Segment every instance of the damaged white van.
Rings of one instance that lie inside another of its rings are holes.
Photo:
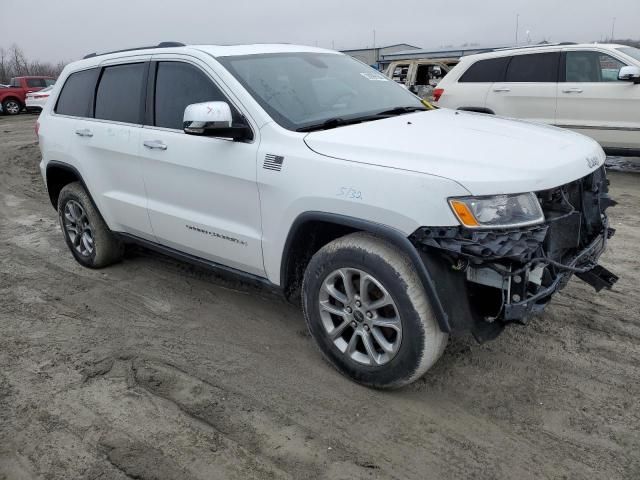
[[[616,277],[596,263],[612,233],[605,211],[610,205],[602,148],[593,140],[571,132],[472,113],[426,109],[418,98],[390,79],[346,55],[322,49],[288,45],[188,46],[170,42],[149,48],[92,55],[65,68],[38,122],[42,174],[70,251],[82,266],[100,269],[121,259],[125,244],[135,243],[187,261],[228,272],[282,291],[290,299],[300,299],[310,333],[326,359],[341,372],[361,384],[379,388],[396,388],[418,379],[440,358],[450,335],[472,334],[479,342],[493,339],[510,323],[525,323],[532,313],[539,312],[574,274],[598,290],[614,285]]]

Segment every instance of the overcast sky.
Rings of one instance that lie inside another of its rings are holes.
[[[47,61],[74,60],[87,53],[152,44],[167,40],[195,43],[227,44],[232,43],[277,42],[296,43],[341,49],[371,46],[375,28],[377,45],[404,43],[430,48],[474,42],[484,46],[511,44],[515,41],[516,15],[519,14],[519,36],[521,43],[526,42],[528,30],[532,43],[545,39],[551,41],[599,41],[610,37],[614,16],[616,38],[640,38],[640,0],[468,0],[321,0],[315,1],[293,0],[191,0],[175,1],[153,0],[0,0],[2,19],[0,30],[0,46],[20,45],[29,58]]]

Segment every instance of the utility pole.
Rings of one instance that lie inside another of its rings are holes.
[[[518,39],[519,21],[519,14],[516,14],[516,21],[515,38],[515,43],[517,47],[518,45]]]
[[[613,17],[612,21],[612,25],[611,36],[610,40],[613,40],[615,37],[615,29],[616,17]]]

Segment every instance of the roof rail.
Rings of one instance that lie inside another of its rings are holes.
[[[169,41],[165,41],[153,46],[148,46],[132,48],[106,52],[100,53],[93,52],[88,54],[82,58],[85,59],[108,54],[125,52],[139,50],[162,48],[181,47],[186,45],[180,42]]]
[[[556,43],[548,43],[534,44],[518,46],[506,47],[497,48],[492,51],[495,51],[516,50],[533,48],[550,47],[555,46],[559,46],[576,45],[576,42],[558,42]]]

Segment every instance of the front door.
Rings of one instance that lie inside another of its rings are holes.
[[[558,84],[558,106],[556,122],[558,126],[569,128],[594,138],[604,146],[623,148],[637,148],[640,131],[640,86],[630,82],[618,80],[618,72],[626,64],[606,53],[595,51],[576,51],[566,51],[564,81]]]
[[[150,100],[147,105],[147,122],[141,133],[139,151],[144,163],[144,177],[147,193],[149,215],[154,233],[159,243],[192,255],[260,276],[264,275],[261,245],[261,224],[256,173],[257,138],[250,142],[236,142],[226,139],[188,135],[183,132],[183,116],[186,105],[208,101],[227,101],[236,116],[240,112],[225,96],[206,71],[206,65],[169,59],[152,63],[150,78],[156,83],[150,90]]]

